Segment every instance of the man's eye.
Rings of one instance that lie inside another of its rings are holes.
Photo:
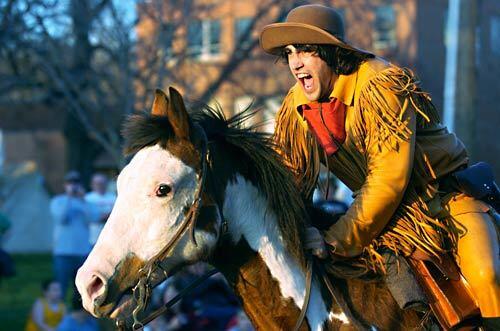
[[[156,196],[159,197],[164,197],[168,195],[172,190],[172,189],[169,185],[165,184],[160,184],[157,189],[156,192]]]

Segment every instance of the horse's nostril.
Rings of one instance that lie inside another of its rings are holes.
[[[91,300],[92,301],[93,301],[105,291],[104,281],[97,275],[93,275],[90,283],[87,288],[87,293]]]

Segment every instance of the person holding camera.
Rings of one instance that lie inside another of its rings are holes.
[[[53,250],[54,272],[56,280],[61,284],[63,297],[64,298],[68,286],[68,282],[73,282],[78,269],[84,262],[91,249],[89,241],[89,223],[96,221],[97,215],[95,208],[84,199],[85,191],[81,183],[81,178],[79,173],[75,171],[69,171],[64,178],[64,193],[56,196],[52,199],[50,207],[54,223],[53,244]]]

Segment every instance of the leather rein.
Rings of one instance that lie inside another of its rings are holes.
[[[138,318],[138,314],[146,307],[147,301],[151,294],[153,287],[151,283],[151,277],[159,268],[166,276],[166,272],[161,265],[161,259],[171,251],[187,231],[190,231],[191,240],[197,245],[194,233],[196,221],[200,211],[202,199],[202,195],[205,185],[209,160],[208,140],[204,131],[200,126],[199,128],[202,136],[201,157],[202,164],[199,179],[199,185],[195,193],[194,200],[186,214],[185,218],[181,225],[172,238],[163,249],[152,258],[139,270],[140,276],[136,285],[132,290],[133,294],[132,296],[137,304],[132,313],[133,322],[131,330],[139,330],[165,312],[176,303],[213,275],[219,273],[216,269],[212,269],[192,282],[177,295],[162,306],[141,319]],[[303,304],[298,318],[293,331],[298,331],[302,325],[306,314],[309,302],[312,279],[312,258],[308,257],[307,261],[306,278],[306,290]],[[228,230],[228,226],[227,221],[219,210],[219,214],[222,220],[220,232],[223,236]],[[126,320],[128,319],[116,319],[116,326],[118,330],[128,330]]]

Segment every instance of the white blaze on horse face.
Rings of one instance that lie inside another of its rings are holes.
[[[118,263],[131,253],[145,261],[152,258],[162,250],[170,240],[185,216],[184,209],[192,205],[199,183],[198,177],[194,169],[188,166],[168,151],[156,145],[142,149],[138,152],[120,174],[117,181],[118,195],[112,212],[93,250],[86,263],[92,263],[92,259],[107,260],[107,263],[100,263],[101,268],[98,272],[105,277],[111,277]],[[166,197],[157,197],[156,192],[160,184],[167,184],[172,190]]]
[[[231,220],[228,225],[230,233],[235,244],[243,237],[252,249],[259,253],[269,269],[274,278],[278,281],[282,297],[293,299],[298,308],[301,309],[304,301],[306,284],[305,274],[296,261],[286,250],[281,235],[277,226],[276,215],[270,210],[265,196],[254,186],[238,174],[235,181],[229,183],[226,189],[223,213],[226,218]],[[309,306],[306,316],[311,329],[317,331],[321,330],[325,321],[333,316],[328,312],[321,295],[316,279],[312,285]]]

